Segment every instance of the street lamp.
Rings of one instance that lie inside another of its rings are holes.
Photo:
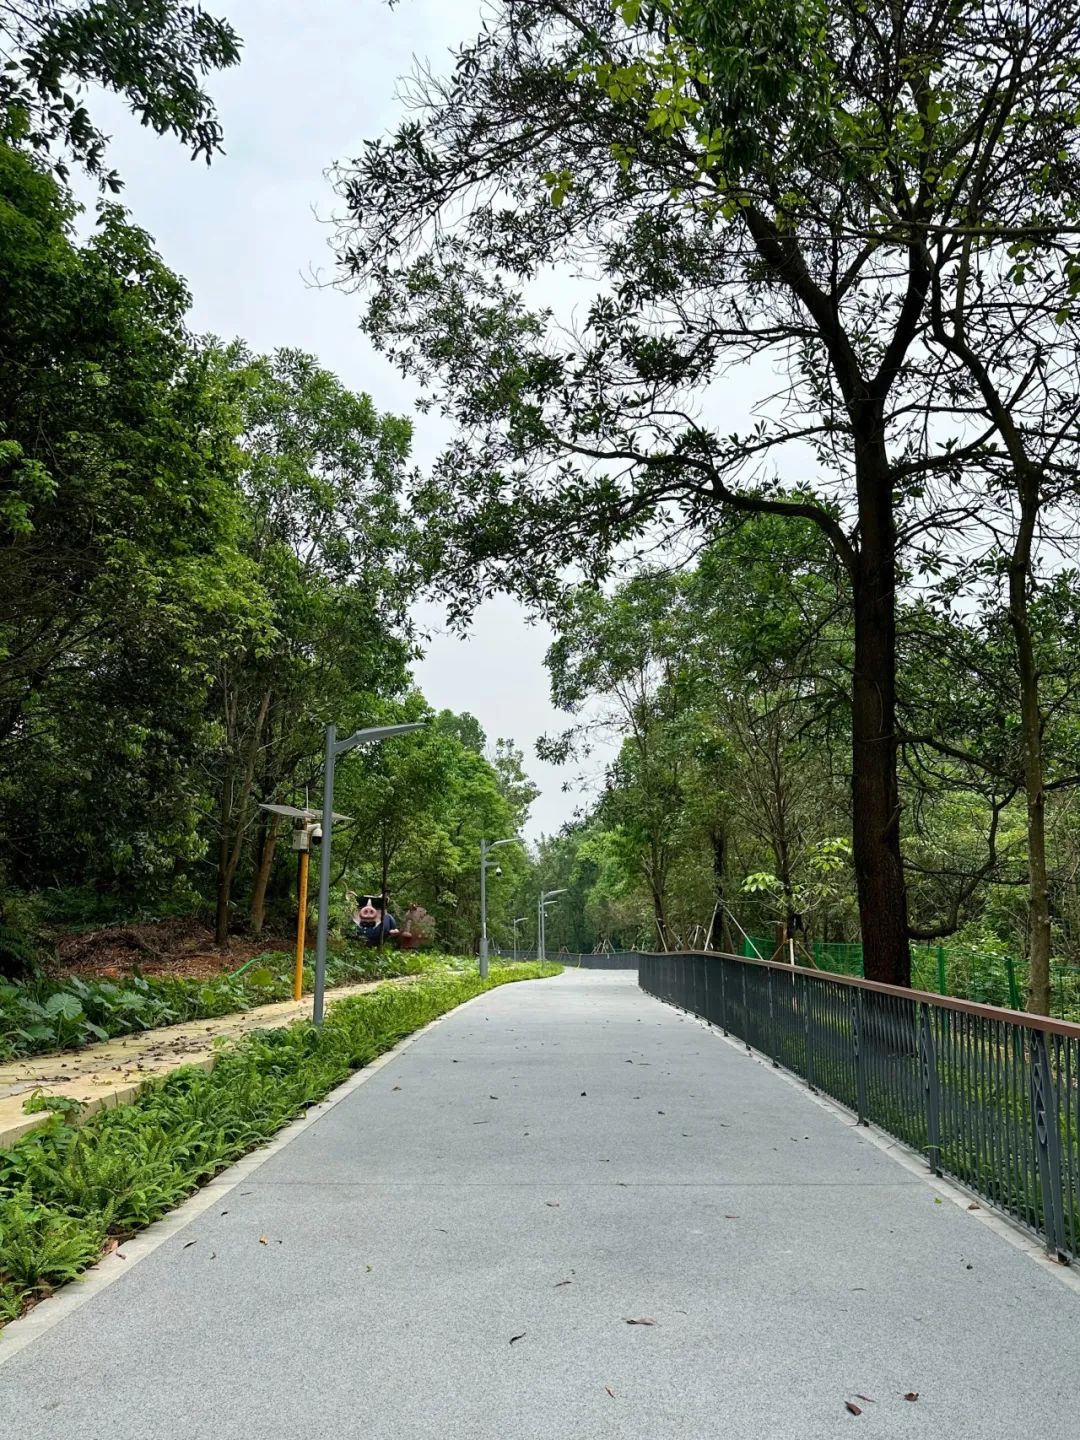
[[[334,817],[333,798],[336,759],[360,745],[377,743],[424,728],[426,722],[410,723],[367,728],[356,732],[345,740],[337,740],[336,727],[333,723],[326,727],[326,745],[325,752],[319,901],[313,1019],[316,1026],[322,1026],[328,922],[332,825]]]
[[[482,838],[480,842],[480,890],[481,912],[480,963],[480,978],[487,979],[489,969],[489,952],[487,928],[486,895],[486,880],[488,868],[495,868],[495,863],[487,858],[490,851],[498,847],[519,842],[515,836],[492,842]]]
[[[546,927],[545,922],[546,910],[554,898],[566,892],[566,887],[563,887],[540,893],[538,901],[538,957],[541,962],[546,961]]]
[[[518,957],[518,943],[517,936],[518,924],[525,922],[526,916],[515,917],[513,921],[513,954],[514,962],[517,963]]]
[[[309,859],[311,846],[319,815],[318,811],[283,804],[268,803],[260,805],[260,809],[276,815],[293,818],[292,849],[298,853],[298,913],[294,973],[293,997],[296,1002],[301,999],[306,941],[306,929]],[[339,822],[348,821],[351,817],[334,813],[332,819]]]

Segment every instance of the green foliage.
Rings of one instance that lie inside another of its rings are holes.
[[[24,981],[0,981],[0,1060],[80,1047],[117,1036],[184,1022],[215,1018],[259,1005],[292,999],[293,957],[283,953],[269,953],[262,964],[235,975],[221,975],[205,981],[177,977],[145,978],[135,974],[120,981],[85,979],[73,976],[55,979],[40,975]],[[423,965],[414,955],[390,951],[380,954],[356,947],[327,954],[327,985],[332,986],[419,972]],[[309,966],[305,970],[304,989],[310,989],[314,979]]]
[[[339,768],[336,793],[343,809],[357,819],[356,838],[349,847],[348,874],[352,888],[388,892],[398,921],[409,903],[422,903],[434,918],[439,944],[454,953],[474,950],[479,938],[479,847],[481,838],[500,839],[517,835],[535,792],[524,774],[520,753],[501,741],[490,760],[485,753],[486,738],[474,717],[443,711],[422,731],[350,759]],[[503,874],[488,873],[489,926],[496,943],[508,938],[516,891],[531,867],[522,844],[500,847],[497,859]],[[401,703],[380,709],[377,719],[388,722],[415,720],[430,711],[415,692]]]
[[[222,147],[222,133],[211,101],[200,85],[205,73],[234,65],[239,60],[239,40],[231,26],[183,0],[24,0],[18,4],[0,4],[0,42],[7,62],[0,76],[0,138],[34,151],[54,153],[57,172],[66,176],[65,153],[113,191],[120,187],[117,175],[104,169],[107,137],[94,123],[82,99],[89,83],[117,92],[143,124],[160,133],[172,132],[194,155],[209,158]]]
[[[486,983],[475,974],[443,973],[408,988],[387,988],[332,1005],[321,1032],[305,1021],[281,1030],[257,1032],[223,1048],[212,1072],[190,1067],[148,1084],[132,1104],[99,1112],[76,1129],[58,1118],[0,1154],[0,1318],[15,1316],[26,1303],[76,1276],[96,1259],[107,1236],[125,1238],[177,1205],[187,1194],[265,1139],[360,1067],[430,1020],[495,985],[558,973],[558,966],[493,967]]]

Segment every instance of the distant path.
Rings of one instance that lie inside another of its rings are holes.
[[[957,1206],[772,1070],[693,1021],[641,994],[628,975],[570,971],[555,981],[504,986],[445,1018],[123,1276],[6,1362],[0,1336],[0,1429],[20,1440],[660,1440],[801,1440],[845,1436],[1074,1440],[1080,1379],[1080,1297]]]

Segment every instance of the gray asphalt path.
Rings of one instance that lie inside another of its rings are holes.
[[[549,1440],[664,1440],[668,1437],[809,1440],[837,1435],[1074,1439],[1080,1379],[1080,1298],[965,1211],[936,1199],[927,1185],[783,1078],[690,1019],[639,993],[631,975],[572,971],[556,981],[502,987],[447,1018],[259,1168],[236,1190],[108,1287],[0,1368],[0,1434],[13,1440],[360,1440]]]

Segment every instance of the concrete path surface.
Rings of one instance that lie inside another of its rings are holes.
[[[1074,1440],[1080,1379],[1080,1296],[896,1160],[776,1072],[693,1020],[640,993],[631,975],[578,972],[550,981],[504,986],[443,1019],[112,1284],[6,1361],[0,1336],[0,1433],[23,1440],[502,1440],[664,1440],[668,1437],[798,1440],[843,1436]]]

